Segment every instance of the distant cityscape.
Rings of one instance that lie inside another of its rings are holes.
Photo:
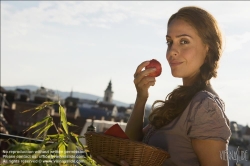
[[[60,123],[58,108],[54,106],[47,110],[39,112],[32,117],[33,112],[22,113],[23,111],[34,108],[46,101],[60,101],[60,104],[65,108],[68,121],[73,123],[78,126],[77,128],[69,127],[77,134],[81,134],[86,123],[87,119],[101,120],[126,123],[133,109],[133,103],[127,104],[113,99],[112,81],[109,81],[106,89],[104,90],[104,94],[102,98],[94,95],[75,92],[55,92],[54,90],[43,87],[29,86],[7,87],[0,87],[0,101],[1,105],[0,120],[0,133],[29,137],[34,137],[36,136],[31,134],[32,130],[25,133],[23,131],[36,122],[42,119],[48,114],[53,117],[55,123]],[[230,160],[230,165],[245,166],[250,166],[250,130],[249,125],[243,126],[234,121],[230,121],[230,127],[232,133],[229,144],[229,150],[233,150],[248,151],[247,159],[243,161]],[[148,122],[147,117],[150,111],[150,107],[148,105],[145,110],[146,114],[144,121],[146,125]],[[48,130],[48,134],[52,134],[56,132],[53,128]]]
[[[84,126],[87,119],[104,120],[109,121],[120,122],[124,122],[126,123],[128,119],[133,108],[133,104],[129,104],[122,102],[114,100],[113,99],[112,83],[113,82],[109,81],[106,89],[104,89],[104,97],[99,97],[94,95],[81,93],[77,92],[61,92],[59,91],[55,92],[54,90],[43,87],[29,86],[5,87],[1,87],[1,124],[1,132],[6,133],[23,136],[35,137],[30,134],[32,132],[24,133],[23,132],[26,128],[36,122],[45,117],[48,112],[40,112],[32,116],[32,113],[26,113],[24,114],[20,112],[31,109],[41,104],[46,101],[60,101],[60,104],[65,108],[67,115],[68,121],[73,121],[77,126],[81,126],[78,129],[77,134],[80,134]],[[59,117],[59,113],[57,108],[50,108],[49,113],[53,118],[55,122],[60,122]],[[150,111],[150,107],[146,107],[146,114],[148,115]],[[145,117],[145,124],[147,123],[147,119]],[[49,133],[53,133],[53,130],[47,132]],[[81,98],[74,96],[84,96]]]

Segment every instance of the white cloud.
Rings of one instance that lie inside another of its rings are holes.
[[[250,41],[250,32],[245,32],[244,34],[238,35],[226,35],[225,48],[225,50],[224,51],[228,53],[231,52],[233,52],[237,50],[242,49],[243,45],[244,44]]]
[[[226,2],[220,1],[222,2],[216,2],[216,5],[213,10],[216,15],[217,19],[221,21],[219,22],[224,22],[224,23],[228,22],[232,22],[236,23],[238,21],[243,22],[241,21],[246,21],[245,23],[247,23],[246,19],[247,20],[250,20],[249,10],[250,2],[248,1],[234,1],[236,2],[231,1]],[[222,8],[223,6],[223,12],[221,12],[222,10],[221,6]]]

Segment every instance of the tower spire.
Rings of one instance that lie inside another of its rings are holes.
[[[73,88],[71,88],[70,97],[73,97]]]
[[[111,80],[110,80],[108,85],[105,91],[104,92],[104,96],[103,101],[108,103],[112,103],[112,99],[114,91],[113,93],[112,88],[112,84]]]

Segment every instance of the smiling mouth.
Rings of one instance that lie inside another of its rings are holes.
[[[171,68],[172,67],[177,66],[183,63],[184,62],[172,62],[174,63],[170,63]]]

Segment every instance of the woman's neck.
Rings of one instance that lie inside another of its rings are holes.
[[[195,76],[194,76],[186,78],[182,78],[183,86],[192,86],[199,78],[199,76],[197,75]]]

